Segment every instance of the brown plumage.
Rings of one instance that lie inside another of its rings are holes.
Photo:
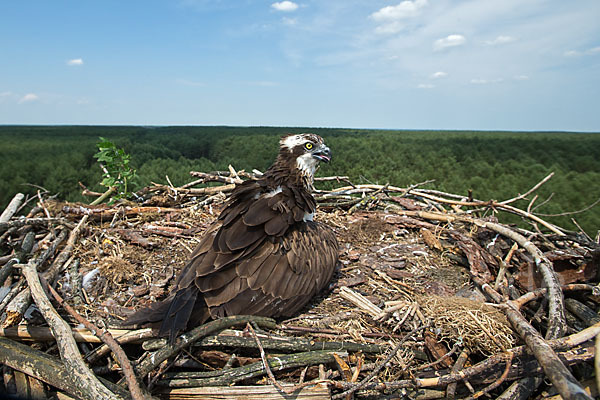
[[[280,140],[280,150],[275,162],[260,179],[246,181],[236,186],[226,206],[218,218],[207,231],[179,276],[169,296],[165,299],[137,312],[127,320],[126,324],[160,323],[160,336],[169,335],[172,341],[178,332],[202,323],[209,319],[238,314],[247,314],[277,317],[290,316],[297,312],[327,284],[331,277],[338,257],[338,244],[332,230],[322,223],[311,221],[317,205],[311,193],[314,173],[320,161],[329,162],[332,155],[320,136],[312,134],[287,135]]]

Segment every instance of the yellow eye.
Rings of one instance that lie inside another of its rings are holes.
[[[311,150],[313,148],[313,144],[309,142],[305,144],[305,148],[308,150]]]

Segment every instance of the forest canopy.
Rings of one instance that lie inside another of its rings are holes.
[[[472,189],[474,198],[503,200],[524,192],[552,172],[556,173],[552,179],[536,192],[539,196],[533,206],[544,219],[574,230],[573,217],[591,235],[595,235],[600,227],[600,205],[575,215],[547,216],[584,209],[600,198],[600,133],[526,132],[418,131],[361,130],[351,129],[248,127],[41,126],[0,126],[2,165],[0,172],[0,208],[4,208],[16,192],[35,194],[39,185],[62,199],[73,201],[86,201],[81,195],[80,181],[91,190],[102,191],[102,172],[93,156],[98,150],[99,136],[108,139],[128,153],[142,185],[147,185],[151,182],[166,183],[166,174],[175,186],[190,182],[189,170],[204,171],[226,170],[229,163],[237,169],[266,169],[276,156],[279,136],[286,133],[313,132],[323,136],[333,153],[333,163],[321,166],[318,176],[347,175],[355,183],[387,183],[404,187],[430,180],[429,188],[465,195]],[[518,217],[503,217],[506,222],[519,222]],[[527,208],[527,202],[523,201],[520,208]]]

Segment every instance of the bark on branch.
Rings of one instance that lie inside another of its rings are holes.
[[[47,297],[41,285],[38,274],[33,264],[24,264],[22,267],[22,272],[26,279],[30,289],[32,296],[40,311],[49,325],[56,339],[62,360],[67,369],[70,373],[67,379],[71,379],[71,383],[81,393],[80,397],[87,399],[120,399],[121,397],[108,389],[101,383],[87,366],[83,360],[71,333],[70,327],[59,315],[53,307]]]

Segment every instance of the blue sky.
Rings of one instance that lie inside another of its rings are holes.
[[[0,10],[0,124],[254,125],[410,129],[475,129],[600,131],[600,0],[444,0],[372,1],[351,0],[293,1],[224,0],[68,1],[5,1]]]

